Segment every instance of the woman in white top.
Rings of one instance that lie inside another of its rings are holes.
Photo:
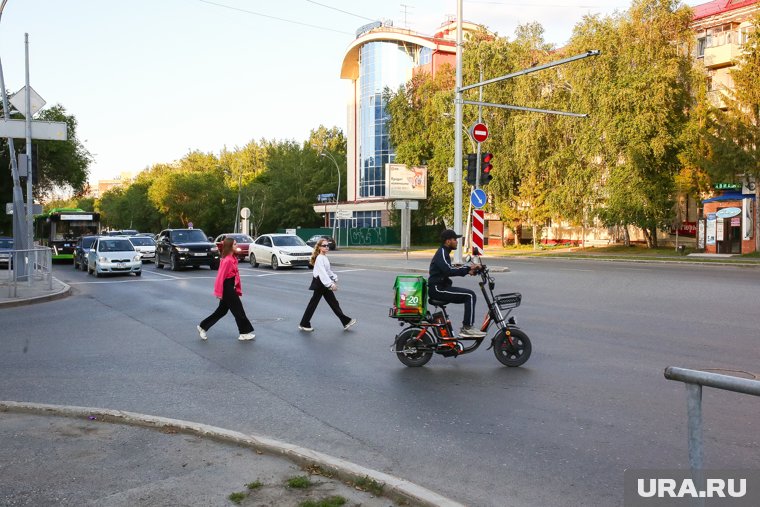
[[[330,307],[340,320],[345,331],[356,323],[356,319],[346,316],[341,309],[334,293],[337,289],[337,276],[331,269],[327,254],[329,246],[325,239],[320,239],[316,244],[309,264],[313,266],[313,277],[310,288],[313,293],[298,327],[300,331],[312,332],[311,319],[320,301],[324,297]]]

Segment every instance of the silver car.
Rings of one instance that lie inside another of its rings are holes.
[[[313,249],[306,244],[300,237],[292,234],[265,234],[258,237],[249,247],[249,261],[252,267],[258,267],[259,264],[269,264],[275,271],[281,267],[309,266],[309,262]]]
[[[97,277],[107,273],[133,273],[137,276],[141,276],[142,270],[142,265],[141,254],[135,250],[135,248],[128,238],[116,237],[98,237],[88,254],[87,259],[87,270],[89,274],[93,274]]]

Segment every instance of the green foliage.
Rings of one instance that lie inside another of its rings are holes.
[[[343,497],[335,495],[323,499],[317,500],[306,500],[300,503],[299,502],[299,507],[339,507],[346,504],[347,500]]]
[[[376,496],[380,496],[384,488],[384,485],[366,476],[365,477],[358,479],[354,482],[357,488],[371,493]]]
[[[234,492],[227,496],[229,500],[236,504],[240,504],[246,497],[247,496],[245,492]]]
[[[287,486],[291,488],[302,489],[308,488],[312,485],[310,480],[308,476],[296,476],[289,478],[286,482]]]
[[[256,480],[256,481],[246,484],[246,488],[249,490],[253,490],[260,489],[262,486],[263,488],[263,484],[260,480]]]

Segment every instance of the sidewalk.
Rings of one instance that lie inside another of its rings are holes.
[[[402,479],[311,450],[264,437],[249,435],[202,424],[114,410],[0,401],[0,481],[0,505],[32,506],[45,505],[77,506],[85,504],[103,506],[230,506],[234,497],[244,506],[274,505],[295,507],[311,501],[313,505],[342,505],[338,503],[318,503],[341,497],[347,506],[385,507],[397,505],[461,507],[458,503]],[[293,481],[307,487],[293,487]]]

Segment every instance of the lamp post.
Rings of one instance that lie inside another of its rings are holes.
[[[339,241],[336,237],[336,226],[338,218],[339,203],[340,195],[340,188],[341,176],[339,167],[337,162],[332,155],[327,152],[321,152],[319,156],[329,158],[334,164],[336,168],[338,175],[338,184],[336,196],[336,200],[335,215],[333,223],[333,238],[336,239],[336,247]]]

